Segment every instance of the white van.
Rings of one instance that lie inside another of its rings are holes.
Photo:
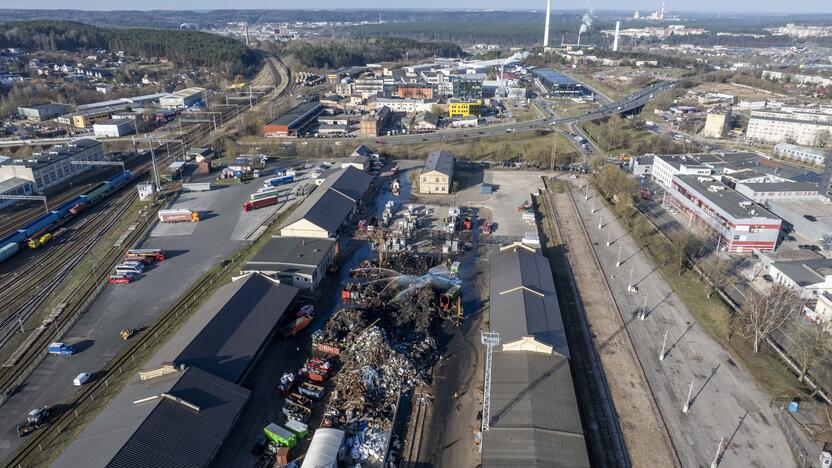
[[[120,264],[115,266],[115,270],[117,274],[131,274],[135,275],[143,273],[142,272],[137,265]]]
[[[75,386],[81,386],[85,384],[89,379],[91,375],[90,373],[84,372],[79,374],[74,378],[73,382]]]

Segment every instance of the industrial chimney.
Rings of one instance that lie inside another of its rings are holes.
[[[614,37],[613,48],[613,52],[617,52],[618,50],[619,36],[620,25],[620,21],[616,21],[615,33]]]
[[[550,20],[551,0],[547,0],[546,12],[545,23],[545,27],[543,45],[544,48],[548,47],[549,43],[549,36]]]

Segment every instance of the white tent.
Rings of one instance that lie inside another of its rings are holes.
[[[338,453],[344,438],[344,431],[338,429],[328,428],[320,428],[315,431],[301,468],[336,468]]]

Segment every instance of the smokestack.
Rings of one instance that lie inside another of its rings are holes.
[[[583,29],[581,29],[578,34],[577,41],[577,45],[579,48],[581,40],[581,35],[583,31]]]
[[[249,35],[248,26],[247,22],[244,22],[244,26],[245,42],[247,46],[250,45]]]
[[[613,52],[617,52],[618,50],[619,35],[620,25],[620,21],[616,21],[616,25],[614,38],[613,47]]]
[[[547,0],[546,12],[545,23],[545,27],[543,43],[544,48],[548,47],[549,43],[549,34],[550,20],[551,0]]]

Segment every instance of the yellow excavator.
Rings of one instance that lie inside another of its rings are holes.
[[[129,329],[123,329],[120,333],[122,339],[126,341],[127,340],[134,335],[137,331],[138,330],[127,328]]]

